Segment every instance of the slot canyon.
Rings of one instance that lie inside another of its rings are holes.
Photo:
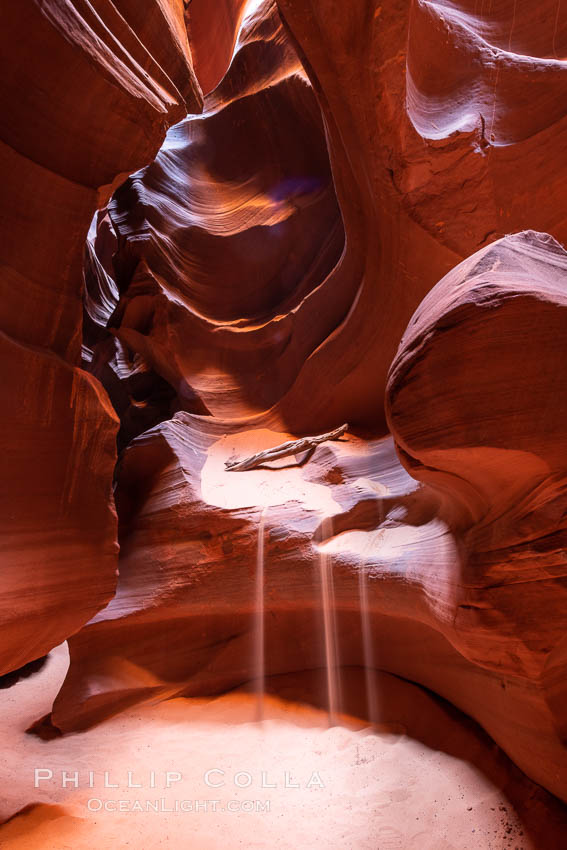
[[[567,850],[567,17],[567,2],[518,0],[4,0],[2,18],[0,251],[2,412],[0,658],[0,849],[35,850],[74,848],[325,848],[337,850]]]

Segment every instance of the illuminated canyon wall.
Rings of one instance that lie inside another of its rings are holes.
[[[260,3],[154,0],[142,14],[138,2],[10,1],[6,29],[3,170],[2,258],[5,413],[2,422],[6,463],[2,479],[5,528],[2,671],[11,671],[68,638],[72,662],[51,718],[62,731],[81,729],[147,697],[219,692],[253,677],[254,566],[261,515],[266,533],[266,674],[322,667],[320,601],[315,565],[322,554],[332,561],[341,665],[361,666],[360,577],[366,588],[377,667],[425,685],[474,717],[528,775],[567,799],[565,465],[567,234],[565,187],[567,20],[556,14],[556,3],[478,2],[287,0]],[[351,427],[346,439],[321,446],[307,463],[245,472],[226,472],[223,461],[345,422]]]

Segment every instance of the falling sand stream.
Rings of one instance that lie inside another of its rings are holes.
[[[364,561],[359,571],[359,591],[361,624],[365,677],[367,701],[368,719],[371,724],[376,724],[378,717],[378,713],[374,651],[368,598],[368,579],[366,563]]]
[[[358,574],[359,584],[359,599],[365,679],[368,717],[371,724],[377,724],[379,715],[379,710],[376,682],[376,669],[377,669],[371,623],[368,587],[368,562],[371,549],[379,542],[383,535],[383,531],[379,530],[368,535],[364,552],[364,558]],[[382,501],[378,499],[380,526],[383,521],[383,514]]]
[[[330,725],[335,725],[340,711],[340,687],[335,598],[331,558],[323,548],[319,549],[319,561],[321,596],[321,603],[323,612],[325,659],[325,664],[327,683],[328,709]],[[333,535],[333,522],[332,517],[324,517],[321,528],[323,543]]]
[[[257,557],[256,562],[256,594],[255,605],[254,654],[255,680],[257,695],[257,712],[258,720],[262,720],[264,712],[265,672],[265,632],[264,609],[264,549],[265,507],[260,514],[258,530]]]

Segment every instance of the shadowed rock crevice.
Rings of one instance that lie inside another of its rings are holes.
[[[177,401],[157,412],[153,423],[129,412],[126,418],[138,419],[141,425],[124,429],[120,444],[179,410],[235,418],[262,412],[275,405],[292,384],[305,359],[345,317],[349,304],[335,307],[330,292],[327,302],[333,314],[306,325],[301,318],[316,292],[326,290],[328,276],[334,270],[344,248],[344,230],[336,201],[319,107],[296,56],[284,33],[274,3],[264,3],[261,12],[245,18],[231,66],[219,86],[206,98],[204,118],[189,118],[171,130],[155,162],[123,183],[108,207],[116,242],[112,260],[114,288],[121,295],[106,323],[115,339],[104,338],[93,347],[92,370],[116,396],[132,379],[119,374],[116,362],[120,350],[139,359],[137,369],[167,381]],[[108,239],[96,233],[104,256]]]

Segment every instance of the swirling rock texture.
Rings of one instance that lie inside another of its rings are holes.
[[[555,3],[471,2],[292,0],[211,5],[193,0],[184,13],[205,98],[203,115],[187,117],[170,130],[155,160],[144,148],[140,166],[114,193],[99,192],[97,218],[79,234],[86,243],[83,362],[92,375],[80,379],[103,399],[103,385],[121,422],[115,492],[120,525],[120,573],[115,598],[70,640],[71,664],[51,717],[62,731],[82,729],[141,699],[219,692],[255,677],[253,645],[256,609],[255,567],[260,527],[264,539],[266,674],[312,669],[324,688],[321,602],[324,571],[330,566],[340,665],[375,666],[425,685],[474,717],[529,776],[567,800],[564,508],[564,308],[567,289],[566,211],[561,192],[565,177],[565,17]],[[354,428],[346,439],[320,447],[309,461],[244,472],[226,472],[223,461],[348,421]],[[179,14],[168,25],[180,44]],[[109,486],[109,464],[95,472]]]
[[[253,415],[272,407],[290,387],[307,355],[336,323],[337,304],[321,291],[322,282],[339,260],[344,243],[344,232],[333,186],[319,107],[273,6],[246,18],[229,74],[206,100],[204,117],[189,118],[172,129],[154,163],[128,179],[111,200],[109,212],[118,243],[114,262],[120,299],[107,324],[111,331],[94,349],[91,371],[106,385],[122,420],[121,444],[177,410],[234,418]]]
[[[116,519],[111,492],[117,418],[100,384],[80,369],[82,260],[86,236],[94,211],[110,197],[114,186],[156,154],[168,125],[201,108],[201,93],[192,70],[181,2],[157,0],[141,5],[127,1],[85,3],[72,0],[9,0],[3,11],[0,170],[2,183],[0,258],[2,297],[2,381],[5,403],[0,427],[4,458],[1,491],[3,531],[0,672],[10,671],[44,654],[88,620],[114,595],[117,563]]]
[[[503,690],[513,692],[488,709],[494,714],[504,711],[503,730],[494,731],[492,719],[481,719],[497,740],[514,734],[518,742],[513,757],[542,782],[564,794],[566,709],[565,696],[567,559],[565,553],[565,433],[562,423],[566,392],[562,363],[567,283],[567,253],[550,235],[525,232],[493,243],[448,274],[423,301],[406,330],[391,370],[388,388],[389,420],[403,464],[413,477],[427,483],[441,498],[439,514],[458,540],[459,554],[450,583],[433,585],[440,618],[451,622],[452,642],[463,656],[500,680]],[[532,754],[548,750],[549,763],[538,769]]]

